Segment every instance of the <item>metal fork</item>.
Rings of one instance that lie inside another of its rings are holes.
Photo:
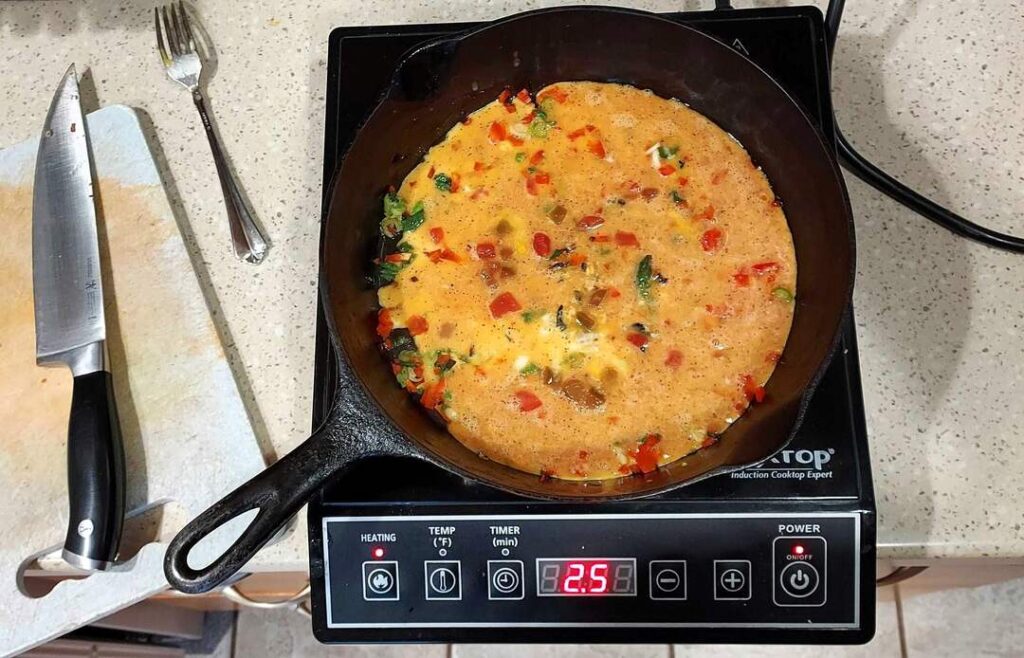
[[[257,264],[262,261],[267,249],[267,242],[253,219],[253,215],[229,166],[206,108],[205,100],[200,88],[202,61],[194,39],[189,17],[183,2],[173,3],[154,9],[158,49],[168,76],[188,89],[199,113],[209,141],[225,200],[234,251],[239,258],[247,262]]]

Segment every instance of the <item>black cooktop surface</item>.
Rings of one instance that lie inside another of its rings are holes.
[[[844,326],[842,342],[809,407],[801,429],[787,449],[759,467],[720,476],[644,501],[649,504],[707,500],[722,501],[779,500],[855,500],[870,504],[872,495],[856,343],[851,312]],[[818,125],[829,143],[835,142],[824,35],[816,8],[771,8],[754,10],[668,14],[703,31],[747,55],[784,86]],[[329,183],[339,159],[361,123],[375,105],[403,53],[424,40],[471,29],[475,24],[459,24],[337,28],[331,34],[328,70],[324,170],[325,207]],[[509,503],[523,500],[468,481],[416,461],[388,458],[385,464],[368,460],[325,489],[320,500],[344,505],[375,502],[430,503]],[[325,415],[336,380],[321,311],[318,317],[314,425]],[[390,477],[380,477],[383,468]]]

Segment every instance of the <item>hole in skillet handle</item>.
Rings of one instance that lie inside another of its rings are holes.
[[[338,392],[326,421],[312,436],[278,461],[230,493],[187,524],[171,541],[165,556],[164,571],[169,584],[176,590],[189,594],[205,593],[222,584],[241,569],[288,521],[328,479],[343,471],[356,462],[371,456],[394,455],[410,455],[410,447],[397,440],[380,438],[370,441],[352,433],[352,427],[359,427],[346,410]],[[189,555],[198,543],[232,520],[254,510],[258,510],[255,517],[230,547],[203,567],[194,569],[189,563]]]

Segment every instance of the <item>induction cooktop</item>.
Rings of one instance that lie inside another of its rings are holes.
[[[327,485],[308,506],[313,632],[323,642],[701,642],[862,643],[874,634],[875,513],[852,308],[845,321],[840,345],[811,402],[798,435],[783,451],[756,467],[710,478],[665,494],[637,501],[574,503],[544,502],[515,497],[412,460],[385,458],[365,461]],[[835,134],[829,86],[827,47],[821,13],[811,6],[666,14],[716,38],[755,61],[793,95],[834,148]],[[418,43],[474,28],[475,24],[338,27],[330,36],[325,125],[324,198],[339,158],[374,105],[402,55]],[[356,385],[343,365],[335,367],[321,308],[317,321],[314,427],[325,417],[336,385]]]

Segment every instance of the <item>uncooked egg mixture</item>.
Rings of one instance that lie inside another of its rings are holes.
[[[455,438],[481,455],[522,470],[564,479],[601,479],[648,472],[709,445],[750,405],[764,400],[764,387],[786,342],[794,311],[796,260],[787,220],[766,178],[739,143],[711,121],[680,103],[629,86],[589,82],[562,82],[536,93],[507,91],[457,124],[385,200],[381,231],[396,248],[378,261],[380,314],[377,327],[399,383],[442,417]]]

